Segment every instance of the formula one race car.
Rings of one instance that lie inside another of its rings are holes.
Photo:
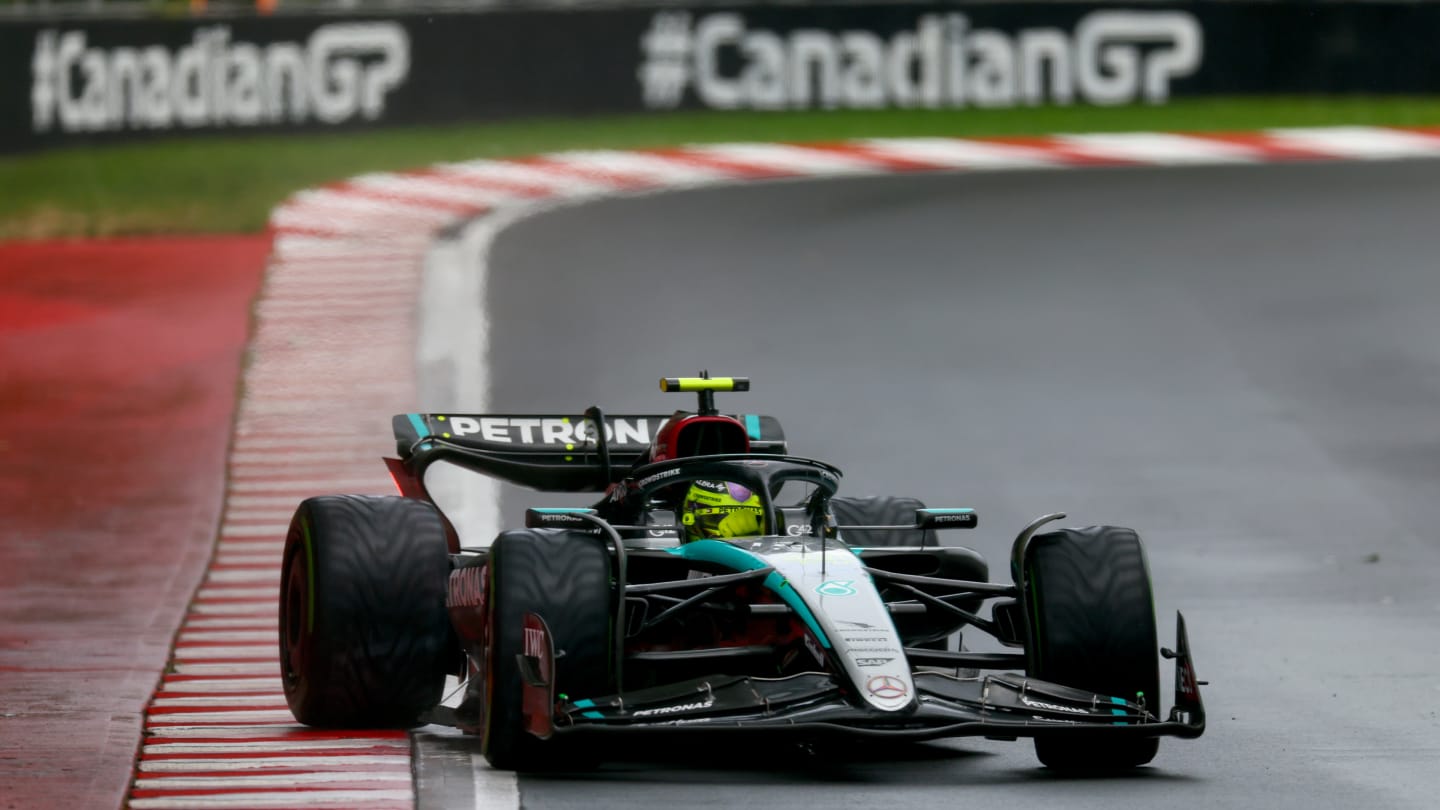
[[[482,736],[482,752],[494,767],[526,770],[574,765],[600,747],[582,743],[627,735],[752,733],[812,739],[840,736],[918,740],[973,735],[997,739],[1033,738],[1040,761],[1053,768],[1088,771],[1131,768],[1151,761],[1161,736],[1199,737],[1206,721],[1182,617],[1177,617],[1177,648],[1158,652],[1175,663],[1173,708],[1162,718],[1155,615],[1145,556],[1135,531],[1111,526],[1038,531],[1064,514],[1045,515],[1024,528],[1014,542],[1009,583],[989,582],[987,563],[971,549],[939,544],[936,531],[976,527],[973,509],[933,509],[902,497],[839,497],[840,470],[820,461],[788,455],[780,424],[768,416],[720,414],[714,392],[749,390],[748,379],[702,377],[662,379],[661,390],[697,393],[698,410],[665,416],[606,416],[596,407],[579,417],[407,414],[393,418],[399,459],[386,459],[402,497],[320,496],[299,504],[286,540],[280,596],[280,655],[287,701],[297,721],[314,726],[369,727],[444,723]],[[501,531],[488,546],[465,549],[423,485],[427,468],[442,461],[548,492],[604,492],[593,508],[530,508],[523,528]],[[746,498],[710,511],[754,516],[752,531],[724,538],[699,533],[687,493],[718,483]],[[958,639],[971,629],[994,636],[1000,651],[970,652]],[[455,708],[440,704],[447,673],[465,680],[465,697]]]

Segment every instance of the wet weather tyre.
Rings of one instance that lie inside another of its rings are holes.
[[[916,498],[893,496],[870,496],[866,497],[835,497],[830,500],[831,513],[838,525],[914,525],[916,509],[925,508],[925,504]],[[855,546],[872,547],[931,547],[939,545],[935,531],[912,529],[856,532],[846,537],[848,543]]]
[[[1028,629],[1027,672],[1037,679],[1133,701],[1141,696],[1151,712],[1158,715],[1160,694],[1155,614],[1146,558],[1138,535],[1132,529],[1103,526],[1050,532],[1032,537],[1025,550],[1025,593]],[[1034,739],[1037,756],[1044,765],[1057,770],[1100,772],[1133,768],[1151,762],[1158,749],[1158,738],[1117,739],[1103,735],[1067,735]]]
[[[399,497],[344,495],[309,498],[301,503],[291,520],[283,555],[279,615],[279,640],[282,681],[288,705],[298,722],[319,727],[409,727],[417,724],[422,713],[439,704],[446,672],[458,646],[444,604],[450,564],[445,526],[431,504]]]
[[[577,698],[611,693],[612,607],[610,554],[600,537],[583,533],[541,529],[502,532],[490,548],[487,565],[489,612],[487,622],[482,709],[483,754],[492,767],[513,770],[552,770],[592,766],[588,751],[535,737],[526,730],[522,707],[522,680],[516,657],[523,652],[523,621],[526,613],[535,613],[545,620],[555,648],[555,692]]]

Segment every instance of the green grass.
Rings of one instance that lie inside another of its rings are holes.
[[[1440,97],[1428,98],[1269,98],[1180,101],[1161,107],[1050,107],[1037,109],[804,113],[691,113],[585,119],[552,120],[388,130],[356,134],[294,136],[190,137],[142,144],[63,150],[0,158],[0,239],[163,233],[247,232],[262,229],[270,209],[295,190],[369,171],[422,167],[435,162],[520,155],[572,148],[634,148],[672,144],[742,140],[816,141],[868,136],[971,136],[1148,130],[1201,131],[1247,130],[1267,127],[1357,124],[1417,126],[1440,125]]]

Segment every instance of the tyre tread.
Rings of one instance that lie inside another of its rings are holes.
[[[1032,538],[1026,550],[1027,595],[1031,641],[1027,646],[1029,675],[1036,678],[1105,695],[1133,700],[1141,692],[1152,711],[1158,710],[1159,686],[1156,624],[1148,568],[1140,538],[1131,528],[1095,526],[1044,533]],[[1097,771],[1133,768],[1151,761],[1159,747],[1156,738],[1117,740],[1083,735],[1060,738],[1036,737],[1035,748],[1043,764],[1056,769]]]
[[[422,712],[440,703],[446,668],[456,645],[444,604],[450,562],[443,522],[432,505],[398,497],[342,495],[311,498],[301,504],[292,523],[285,557],[288,567],[308,525],[314,563],[314,631],[310,636],[309,666],[294,680],[285,677],[287,700],[298,721],[308,725],[330,727],[405,727],[415,724]]]
[[[521,708],[522,684],[514,656],[523,650],[520,631],[525,613],[534,612],[546,621],[556,650],[555,691],[577,696],[607,693],[610,679],[611,641],[610,555],[599,538],[578,532],[540,529],[504,531],[491,546],[489,564],[490,622],[489,635],[492,648],[488,663],[493,691],[486,700],[483,751],[491,766],[504,769],[530,769],[546,765],[554,767],[565,762],[563,752],[541,749],[546,744],[525,731]]]

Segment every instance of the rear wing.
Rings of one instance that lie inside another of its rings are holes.
[[[392,420],[397,452],[405,467],[419,479],[431,463],[444,460],[511,483],[551,492],[602,492],[613,482],[623,479],[631,467],[646,458],[652,442],[669,415],[629,415],[601,416],[606,440],[604,451],[598,446],[595,420],[587,416],[496,414],[398,414]],[[752,452],[785,455],[787,449],[781,424],[773,417],[742,413],[733,417],[746,427]]]

